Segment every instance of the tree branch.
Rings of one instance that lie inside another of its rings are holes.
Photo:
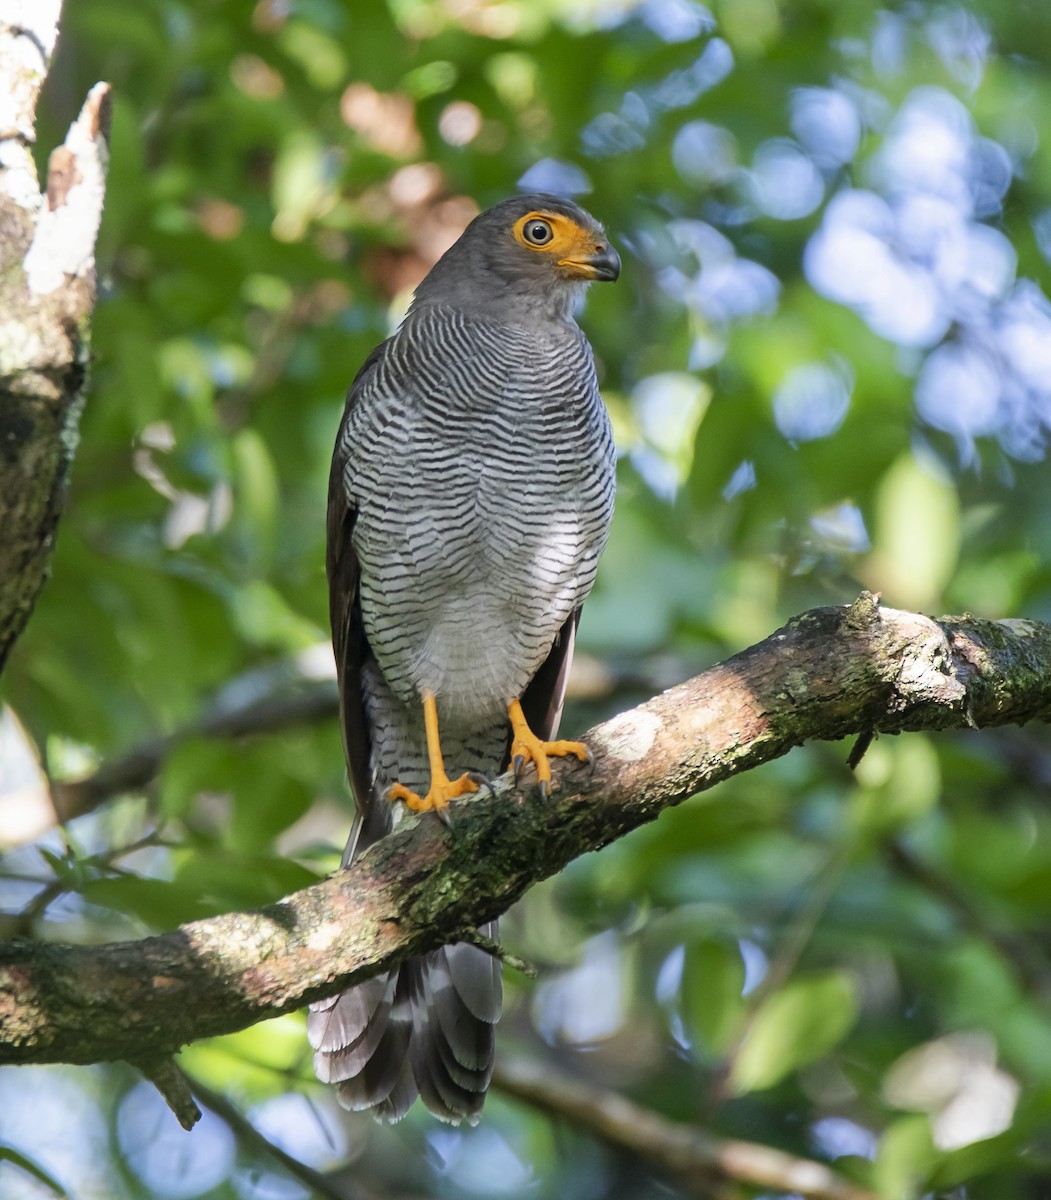
[[[822,1163],[797,1157],[758,1143],[720,1138],[688,1124],[672,1121],[613,1092],[552,1069],[550,1065],[502,1056],[494,1069],[493,1083],[500,1091],[554,1116],[563,1117],[616,1148],[638,1156],[682,1183],[691,1193],[706,1198],[711,1197],[713,1180],[720,1178],[801,1195],[811,1200],[876,1200],[876,1194],[851,1184]]]
[[[181,743],[191,738],[226,739],[259,735],[298,725],[332,719],[338,715],[338,694],[334,671],[330,679],[301,679],[290,687],[283,683],[272,692],[253,697],[245,703],[209,709],[199,718],[166,735],[145,742],[126,754],[103,763],[95,772],[80,779],[51,782],[51,792],[57,820],[66,822],[93,810],[113,796],[145,787],[154,779],[168,755]]]
[[[298,662],[282,662],[251,671],[225,685],[216,700],[198,717],[166,735],[146,741],[124,754],[105,761],[93,773],[77,779],[52,781],[50,787],[53,809],[24,840],[39,836],[40,827],[68,821],[90,812],[114,796],[146,787],[153,781],[168,756],[181,743],[191,738],[224,739],[243,738],[337,718],[339,705],[334,663],[329,653],[330,671],[319,675],[315,660],[306,672]],[[637,697],[660,685],[665,672],[647,672],[634,665],[615,669],[578,654],[567,690],[567,700],[612,700],[618,692]]]
[[[49,570],[53,543],[76,445],[88,366],[88,326],[95,299],[94,247],[103,208],[110,104],[108,84],[96,84],[62,145],[51,153],[45,194],[41,195],[33,155],[36,103],[56,41],[61,0],[39,0],[34,5],[0,0],[0,670],[29,616]]]
[[[191,1130],[201,1117],[201,1113],[194,1100],[190,1083],[176,1062],[170,1057],[137,1064],[145,1077],[151,1081],[185,1130]]]
[[[194,1079],[191,1083],[192,1091],[202,1103],[224,1121],[234,1134],[242,1147],[259,1156],[272,1159],[293,1179],[309,1188],[313,1196],[329,1200],[377,1200],[373,1193],[364,1191],[357,1183],[344,1182],[325,1176],[294,1157],[266,1137],[251,1122],[228,1098]]]
[[[121,1058],[139,1061],[159,1058],[191,1040],[231,1032],[360,981],[502,913],[535,882],[557,872],[581,853],[596,850],[699,791],[778,756],[809,739],[837,739],[870,727],[884,733],[1017,723],[1051,716],[1051,625],[1025,621],[985,621],[967,617],[934,619],[883,608],[865,593],[853,606],[806,612],[759,644],[586,734],[595,766],[560,765],[559,790],[548,802],[515,792],[509,779],[455,805],[453,832],[428,815],[407,821],[344,872],[263,909],[202,920],[142,941],[87,947],[11,942],[0,946],[0,1062],[88,1062]]]

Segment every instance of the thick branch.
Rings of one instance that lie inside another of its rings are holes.
[[[41,194],[32,153],[37,97],[49,66],[57,34],[60,0],[41,0],[31,4],[0,0],[0,670],[25,624],[49,570],[52,547],[77,440],[88,363],[88,326],[95,299],[94,248],[103,206],[110,102],[108,84],[95,85],[62,145],[51,153],[45,193]]]
[[[875,1194],[850,1183],[823,1164],[779,1151],[758,1143],[720,1138],[693,1126],[669,1120],[614,1093],[576,1079],[545,1064],[504,1057],[496,1065],[493,1081],[498,1089],[553,1116],[565,1118],[614,1147],[635,1154],[682,1183],[693,1195],[711,1197],[713,1180],[721,1178],[792,1193],[814,1200],[876,1200]]]
[[[867,594],[849,609],[818,609],[802,615],[761,643],[587,734],[595,769],[568,765],[559,772],[560,789],[549,802],[515,793],[507,780],[455,805],[453,833],[428,815],[408,822],[368,851],[350,870],[264,909],[199,921],[139,942],[79,947],[13,942],[0,947],[0,1062],[153,1060],[195,1039],[234,1031],[363,979],[506,911],[530,886],[588,850],[596,850],[697,792],[778,756],[811,738],[834,739],[865,731],[893,732],[1018,723],[1051,716],[1051,626],[1032,622],[929,618],[878,607]]]

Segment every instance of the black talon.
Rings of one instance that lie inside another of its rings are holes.
[[[467,772],[467,777],[481,788],[484,787],[489,793],[491,798],[495,798],[495,793],[492,782],[487,776],[480,772],[475,771]]]
[[[550,794],[550,786],[548,781],[544,780],[539,782],[539,789],[542,800],[546,802],[549,798]]]
[[[451,813],[447,806],[441,807],[436,806],[433,810],[437,816],[452,833],[453,829],[453,823]]]
[[[524,767],[525,759],[523,755],[516,755],[513,761],[513,774],[515,785],[518,785],[523,767]]]

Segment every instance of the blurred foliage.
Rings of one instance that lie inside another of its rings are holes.
[[[52,578],[7,672],[4,783],[39,804],[39,780],[14,752],[28,741],[54,778],[75,777],[220,705],[264,692],[275,673],[317,675],[327,636],[323,549],[326,476],[344,393],[360,362],[402,312],[412,286],[476,210],[522,187],[572,191],[605,222],[626,263],[620,284],[594,292],[582,319],[598,354],[623,460],[615,530],[579,635],[588,693],[566,712],[571,734],[767,634],[798,610],[876,590],[900,607],[1051,619],[1051,497],[1044,460],[1051,409],[1051,8],[1037,4],[773,0],[428,0],[79,0],[69,3],[40,131],[42,159],[98,77],[115,84],[115,105],[91,396]],[[811,746],[695,800],[534,890],[504,924],[508,945],[543,965],[537,985],[509,974],[503,1050],[552,1058],[669,1116],[822,1159],[884,1196],[1015,1200],[1051,1189],[1051,819],[1046,802],[1051,750],[1044,730],[877,741],[853,776],[843,746]],[[334,868],[350,818],[338,734],[332,721],[235,742],[188,739],[165,762],[158,782],[5,857],[0,900],[13,929],[82,941],[131,936],[279,896]],[[645,1168],[495,1093],[477,1130],[448,1130],[418,1111],[395,1130],[343,1115],[313,1078],[298,1016],[186,1050],[186,1070],[248,1108],[256,1125],[295,1156],[385,1195],[643,1197],[670,1194]],[[187,1138],[147,1086],[119,1068],[21,1070],[0,1075],[0,1191],[6,1197],[297,1197],[307,1194],[212,1115]]]

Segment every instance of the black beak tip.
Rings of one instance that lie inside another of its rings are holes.
[[[613,282],[618,279],[621,269],[621,260],[615,249],[611,246],[607,245],[590,260],[590,264],[595,272],[594,277],[597,281]]]

